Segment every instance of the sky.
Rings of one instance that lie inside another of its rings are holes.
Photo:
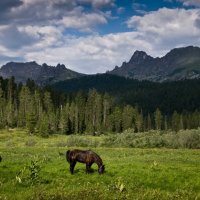
[[[192,45],[195,46],[200,46],[200,0],[0,0],[0,66],[10,61],[19,62],[26,62],[35,61],[39,64],[47,63],[49,65],[55,66],[59,63],[65,64],[66,67],[75,71],[88,74],[101,73],[111,70],[116,66],[121,66],[122,62],[129,61],[135,50],[141,50],[154,57],[159,57],[164,56],[170,49]]]

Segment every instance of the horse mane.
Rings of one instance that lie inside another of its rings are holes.
[[[103,162],[100,156],[94,152],[90,150],[87,151],[89,152],[94,155],[95,155],[95,160],[98,166],[104,165],[103,164]]]

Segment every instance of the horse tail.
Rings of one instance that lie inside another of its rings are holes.
[[[69,163],[70,162],[69,153],[70,155],[70,151],[69,149],[66,153],[66,159]]]

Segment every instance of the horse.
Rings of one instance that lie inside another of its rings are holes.
[[[86,173],[90,173],[92,164],[95,163],[98,165],[98,172],[99,174],[103,174],[105,169],[105,165],[104,167],[102,160],[99,155],[98,155],[94,152],[90,150],[80,150],[77,149],[73,150],[68,150],[66,153],[66,160],[69,162],[70,166],[70,171],[72,175],[74,172],[74,168],[76,164],[76,162],[85,163],[86,165]]]

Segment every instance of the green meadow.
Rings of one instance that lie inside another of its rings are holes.
[[[165,200],[172,199],[180,200],[185,199],[197,200],[200,199],[200,150],[192,149],[141,148],[122,148],[116,147],[111,148],[104,146],[94,145],[89,148],[99,154],[104,162],[106,171],[102,176],[97,173],[97,165],[92,165],[93,173],[89,174],[85,174],[85,165],[80,163],[76,164],[74,176],[69,173],[69,165],[65,158],[65,153],[67,149],[79,148],[78,146],[74,147],[70,146],[67,142],[69,136],[59,135],[54,135],[47,138],[42,138],[38,136],[29,135],[23,130],[0,130],[0,154],[2,158],[0,165],[0,200],[28,199],[29,200],[64,200],[83,199],[87,200],[122,199],[136,199],[140,200],[151,199]],[[81,136],[91,144],[100,144],[103,137],[85,136]],[[89,149],[82,146],[81,149]]]

